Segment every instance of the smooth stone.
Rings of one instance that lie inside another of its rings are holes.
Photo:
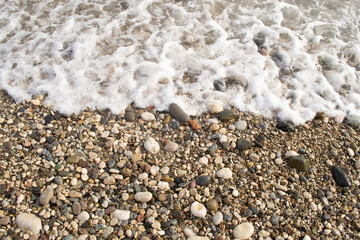
[[[77,154],[73,154],[75,155],[69,156],[66,160],[66,162],[70,164],[76,164],[80,161],[81,157],[81,156]]]
[[[36,216],[37,215],[26,213],[20,213],[16,218],[16,223],[19,228],[23,231],[25,232],[30,231],[34,234],[37,235],[40,231],[42,228],[42,226],[41,219]]]
[[[195,217],[199,217],[202,218],[206,216],[207,212],[207,211],[204,205],[196,201],[192,203],[191,208],[191,212]]]
[[[168,141],[164,148],[165,151],[170,152],[174,152],[178,150],[179,146],[178,144],[174,142]]]
[[[155,118],[154,114],[153,114],[149,112],[144,112],[141,114],[141,118],[145,121],[151,121],[155,120]]]
[[[214,225],[218,225],[222,222],[223,218],[223,214],[221,212],[217,211],[212,218],[212,220],[214,224]]]
[[[80,214],[81,210],[81,204],[77,201],[75,201],[72,205],[72,211],[74,215],[76,215]]]
[[[236,239],[241,240],[249,239],[253,234],[254,232],[254,227],[251,223],[247,222],[245,222],[236,226],[234,230],[234,235]]]
[[[229,168],[223,168],[219,170],[218,170],[216,174],[217,176],[217,177],[225,179],[229,179],[232,178],[232,170]]]
[[[3,216],[5,217],[1,217],[0,220],[0,225],[7,225],[10,221],[10,217],[8,216]]]
[[[135,199],[136,201],[146,203],[144,202],[149,202],[152,198],[153,197],[151,192],[137,192],[135,195]]]
[[[158,151],[159,153],[160,147],[158,143],[154,138],[150,137],[149,137],[144,144],[144,148],[149,152],[153,154],[156,154]]]
[[[247,125],[246,121],[237,121],[236,123],[235,121],[235,125],[234,123],[236,129],[240,131],[242,131],[246,129]]]
[[[218,113],[224,110],[223,106],[221,104],[217,103],[211,103],[208,105],[208,109],[210,113]]]
[[[171,103],[169,107],[169,112],[172,117],[181,122],[184,123],[188,122],[190,120],[189,115],[185,113],[181,107],[174,103]]]
[[[111,185],[115,184],[116,181],[114,177],[110,176],[109,176],[105,178],[103,182],[105,182],[103,183],[107,185]]]
[[[205,186],[209,184],[210,184],[211,180],[211,177],[207,175],[201,175],[203,176],[199,176],[196,180],[196,184],[200,186]]]
[[[126,111],[124,115],[125,120],[128,122],[134,122],[136,119],[136,113],[133,111]]]
[[[160,181],[159,181],[157,186],[160,191],[165,191],[169,189],[170,189],[169,183],[168,182]]]
[[[219,206],[219,204],[217,200],[213,199],[210,199],[212,200],[208,200],[206,203],[206,206],[209,210],[214,212],[218,210]]]
[[[307,171],[310,167],[310,161],[302,155],[297,155],[299,156],[293,156],[288,159],[288,165],[291,167],[298,169],[300,171]]]
[[[49,203],[54,194],[53,188],[51,186],[47,186],[41,194],[39,199],[40,203],[40,204],[45,205]]]
[[[215,80],[213,84],[215,89],[215,90],[223,92],[226,90],[226,83],[223,81],[219,80]]]
[[[72,191],[69,191],[68,196],[71,198],[81,198],[83,195],[81,193],[74,190],[70,190]]]
[[[77,215],[77,219],[80,221],[86,222],[85,221],[89,220],[90,216],[88,212],[84,211],[81,212],[81,213]]]
[[[126,221],[130,219],[130,214],[131,212],[127,210],[117,210],[119,209],[115,210],[112,214],[112,216],[118,219],[119,220]]]
[[[292,150],[291,151],[287,151],[285,154],[285,158],[290,158],[291,157],[298,156],[300,155],[296,152]]]
[[[360,168],[360,159],[356,161],[355,164],[355,168],[358,169]]]
[[[224,121],[228,121],[234,119],[235,119],[239,116],[237,114],[232,111],[228,109],[224,109],[226,110],[221,111],[218,116],[219,120]]]
[[[294,131],[293,125],[292,127],[289,123],[282,121],[281,121],[277,123],[276,127],[281,130],[285,132],[289,132]]]
[[[333,166],[332,169],[333,177],[337,184],[341,187],[351,187],[352,185],[352,183],[349,177],[348,176],[345,171],[337,166]]]
[[[172,216],[175,218],[182,218],[183,216],[183,212],[179,210],[175,210],[172,212]]]
[[[204,165],[208,164],[208,158],[206,157],[202,157],[199,159],[199,163],[203,165]]]
[[[244,139],[239,139],[237,142],[237,148],[239,151],[243,151],[252,147],[256,145],[252,142],[248,140]]]

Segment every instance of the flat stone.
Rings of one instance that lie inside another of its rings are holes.
[[[221,212],[217,211],[212,218],[212,220],[214,224],[214,225],[218,225],[222,222],[223,218],[223,214]]]
[[[218,170],[216,174],[217,176],[217,177],[225,179],[229,179],[232,178],[232,170],[229,168],[223,168],[219,170]]]
[[[135,200],[139,202],[149,202],[152,198],[153,197],[151,192],[137,192],[135,195]]]
[[[4,183],[5,184],[0,184],[0,194],[4,194],[6,191],[6,184]]]
[[[165,151],[170,152],[174,152],[178,150],[179,146],[177,143],[170,141],[168,141],[165,146],[164,149]]]
[[[42,225],[41,220],[40,218],[33,214],[25,213],[20,213],[16,218],[16,223],[19,228],[24,232],[30,231],[34,234],[37,235],[40,231],[42,229]]]
[[[10,221],[10,217],[8,216],[3,216],[5,217],[1,217],[0,220],[0,225],[7,225]]]
[[[156,154],[158,151],[159,153],[160,147],[158,143],[154,138],[150,137],[149,137],[144,144],[144,148],[149,152],[153,154]]]
[[[281,121],[277,123],[276,127],[281,130],[285,132],[289,132],[294,131],[293,125],[292,127],[289,123],[282,121]]]
[[[210,184],[211,180],[211,177],[207,175],[201,175],[203,176],[199,176],[196,180],[196,184],[200,186],[205,186],[209,184]]]
[[[53,196],[54,192],[52,187],[51,186],[47,186],[41,194],[39,199],[40,203],[40,204],[44,205],[48,204]]]
[[[297,155],[299,156],[293,156],[289,158],[288,159],[288,165],[291,167],[298,169],[300,171],[307,171],[310,167],[310,161],[302,155]]]
[[[197,130],[201,128],[200,124],[195,120],[189,120],[189,123],[191,127],[195,130]]]
[[[226,90],[226,83],[224,81],[220,80],[215,80],[213,83],[214,89],[215,87],[215,90],[223,92]]]
[[[245,222],[236,226],[234,230],[234,235],[236,239],[241,240],[249,239],[253,234],[254,232],[254,227],[251,223],[247,222]]]
[[[112,216],[118,219],[119,220],[126,221],[130,219],[130,211],[126,210],[117,210],[119,209],[115,210],[112,214]]]
[[[337,166],[333,166],[332,169],[333,177],[337,184],[341,187],[351,187],[352,185],[352,183],[349,177],[348,176],[345,171]]]
[[[181,107],[174,103],[171,103],[169,107],[169,112],[172,117],[181,122],[184,123],[188,122],[190,120],[189,115],[185,113]]]
[[[72,206],[72,211],[74,215],[76,215],[80,214],[81,210],[81,204],[77,201],[75,201]]]
[[[219,103],[211,103],[208,105],[208,109],[210,113],[218,113],[224,110],[223,106]]]
[[[134,122],[136,119],[136,114],[135,112],[130,110],[131,111],[126,111],[124,115],[125,120],[128,122]]]
[[[218,116],[219,120],[224,121],[230,121],[230,120],[238,118],[238,115],[234,112],[228,109],[224,109],[226,110],[221,111]]]
[[[145,121],[151,121],[155,120],[155,118],[154,114],[153,114],[149,112],[144,112],[141,114],[141,118]]]
[[[84,221],[84,222],[90,219],[90,216],[88,212],[84,211],[81,212],[81,213],[77,215],[77,219],[80,221]]]
[[[172,212],[172,216],[175,218],[182,218],[183,216],[183,212],[180,210],[175,210]]]
[[[244,120],[235,122],[235,124],[234,124],[236,129],[242,131],[246,129],[247,125],[246,121],[242,121]]]
[[[243,151],[252,147],[256,145],[252,142],[248,140],[244,139],[239,139],[237,142],[237,148],[239,151]]]
[[[70,190],[68,194],[70,198],[81,198],[83,195],[81,193],[74,190]]]
[[[66,160],[66,162],[70,164],[75,164],[79,162],[81,158],[82,157],[77,154],[73,154],[75,155],[69,156]]]

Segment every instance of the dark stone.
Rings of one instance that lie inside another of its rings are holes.
[[[270,220],[271,224],[275,225],[278,224],[279,220],[279,217],[275,215],[274,215],[272,216],[271,216]]]
[[[259,211],[255,206],[251,205],[249,208],[249,210],[253,213],[251,214],[256,215],[260,212]]]
[[[213,84],[215,89],[215,90],[223,92],[226,90],[226,83],[220,80],[215,80]]]
[[[288,159],[288,165],[291,167],[298,169],[300,171],[305,171],[309,170],[310,166],[310,161],[302,155],[297,155],[299,156],[293,156]]]
[[[56,139],[52,136],[48,136],[50,137],[46,137],[46,142],[50,144],[52,144],[55,140]]]
[[[285,132],[289,132],[294,131],[293,125],[292,127],[289,123],[282,121],[281,121],[275,126],[279,129]]]
[[[134,122],[136,119],[136,113],[133,111],[126,111],[124,117],[127,122]]]
[[[190,120],[189,115],[185,113],[181,107],[174,103],[171,103],[169,107],[169,112],[172,117],[181,122],[184,123],[188,122]]]
[[[264,143],[266,139],[264,135],[262,134],[258,135],[255,135],[254,137],[255,141],[254,142],[257,147],[263,147]]]
[[[175,210],[172,212],[172,216],[175,218],[182,218],[183,214],[182,211],[178,210]]]
[[[219,120],[224,121],[228,121],[233,119],[237,119],[238,117],[238,115],[234,112],[228,109],[224,109],[226,110],[221,111],[218,116]]]
[[[243,216],[245,217],[249,217],[253,215],[251,214],[253,214],[251,210],[247,209],[245,211],[244,209]]]
[[[6,142],[4,142],[3,145],[5,148],[10,149],[11,149],[12,145],[12,143],[8,141]]]
[[[0,194],[4,194],[6,191],[6,184],[0,184]]]
[[[210,184],[211,180],[211,177],[210,177],[206,175],[201,175],[203,176],[199,176],[196,180],[197,185],[201,186],[205,186],[209,184]]]
[[[44,121],[46,125],[47,124],[51,123],[52,120],[53,122],[54,118],[52,115],[48,115],[44,117]]]
[[[178,184],[181,183],[183,183],[185,181],[184,178],[180,177],[175,177],[174,182]]]
[[[332,169],[333,177],[337,184],[341,187],[351,187],[352,185],[352,183],[349,177],[348,176],[345,171],[337,166],[333,166]]]
[[[164,230],[168,229],[170,227],[171,223],[168,221],[164,222],[161,223],[161,228]]]
[[[237,148],[239,151],[243,151],[249,148],[254,146],[255,144],[252,142],[248,140],[244,139],[239,139],[237,142]]]

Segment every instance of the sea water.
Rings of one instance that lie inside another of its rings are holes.
[[[198,114],[206,110],[208,104],[214,102],[269,117],[274,117],[300,124],[313,118],[317,112],[323,112],[331,116],[344,116],[360,124],[360,0],[285,0],[279,1],[243,0],[129,0],[9,0],[0,2],[0,88],[4,89],[18,101],[29,99],[33,95],[42,94],[46,96],[45,102],[64,114],[76,113],[86,108],[107,108],[116,113],[121,113],[131,102],[139,107],[154,106],[159,110],[166,110],[170,103],[176,103],[190,114]]]

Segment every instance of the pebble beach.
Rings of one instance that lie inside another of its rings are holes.
[[[188,116],[177,104],[171,104],[168,111],[159,112],[151,106],[141,109],[130,106],[121,114],[116,115],[106,110],[85,110],[80,113],[66,116],[54,111],[42,103],[43,95],[18,104],[4,91],[0,91],[0,239],[84,240],[107,239],[214,239],[218,240],[239,239],[305,239],[360,239],[359,209],[360,187],[359,129],[340,118],[333,119],[319,113],[315,119],[299,126],[231,109],[225,109],[219,104],[209,102],[208,111],[198,116]]]

